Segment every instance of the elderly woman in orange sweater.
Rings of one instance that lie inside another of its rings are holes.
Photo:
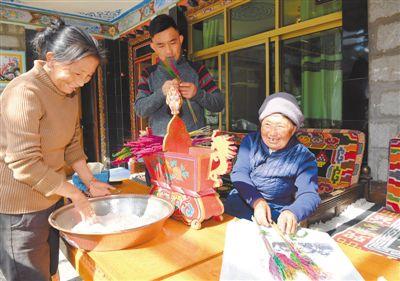
[[[104,56],[95,39],[85,32],[76,27],[65,25],[62,21],[58,21],[37,35],[32,42],[41,60],[35,61],[33,69],[9,82],[0,97],[0,268],[7,280],[48,280],[57,273],[58,257],[58,233],[48,224],[48,215],[56,209],[61,197],[69,197],[84,218],[90,217],[93,212],[87,199],[76,187],[66,181],[63,168],[65,164],[71,165],[86,185],[93,196],[100,196],[110,194],[111,185],[96,181],[86,163],[86,157],[80,144],[80,136],[78,112],[78,96],[73,93],[90,80]]]

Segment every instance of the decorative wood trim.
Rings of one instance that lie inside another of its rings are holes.
[[[107,160],[107,145],[106,124],[105,109],[104,98],[103,77],[103,72],[101,67],[98,67],[97,71],[98,79],[98,106],[99,120],[100,142],[100,149],[101,161],[104,165],[105,164]]]
[[[191,11],[188,11],[186,14],[187,19],[189,23],[193,23],[204,20],[205,19],[209,17],[211,17],[224,11],[226,9],[224,8],[229,8],[233,6],[237,6],[241,4],[249,2],[251,0],[222,0],[216,1],[214,0],[214,3],[210,4],[211,5],[204,6],[199,9]]]
[[[135,135],[136,129],[136,124],[134,106],[135,97],[134,88],[134,65],[133,52],[133,48],[132,41],[129,41],[128,46],[128,61],[129,89],[129,94],[130,110],[131,134],[134,138]]]
[[[101,152],[99,145],[99,115],[98,90],[99,86],[93,81],[91,81],[91,83],[94,87],[90,90],[91,97],[93,100],[93,138],[94,142],[93,145],[95,149],[95,161],[98,162],[100,161],[100,150]]]
[[[133,39],[131,38],[129,39],[129,43],[133,46],[138,45],[145,42],[145,41],[150,40],[150,35],[147,31],[146,33],[138,37]]]

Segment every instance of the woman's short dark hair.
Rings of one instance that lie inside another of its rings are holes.
[[[88,56],[93,56],[99,59],[100,63],[105,60],[105,52],[99,45],[98,41],[86,32],[79,28],[71,25],[66,25],[60,18],[51,23],[51,25],[40,32],[36,34],[35,38],[31,42],[40,60],[46,60],[46,56],[47,52],[54,52],[54,61],[61,62],[71,63]]]
[[[156,34],[161,32],[171,27],[172,27],[179,32],[179,30],[176,23],[173,18],[168,15],[164,14],[161,14],[156,17],[150,22],[149,29],[150,37],[153,38]]]

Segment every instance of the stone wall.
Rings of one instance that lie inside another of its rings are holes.
[[[374,181],[386,181],[388,168],[388,149],[389,139],[393,137],[400,132],[400,22],[400,0],[368,0],[368,4],[369,52],[369,93],[370,97],[369,110],[369,134],[368,163],[371,168],[372,177]]]

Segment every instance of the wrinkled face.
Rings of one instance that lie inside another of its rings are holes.
[[[180,33],[172,27],[167,29],[154,35],[154,36],[150,45],[151,47],[159,57],[162,61],[166,61],[167,58],[173,58],[178,61],[181,53],[181,47],[183,40],[183,36],[178,34]]]
[[[261,123],[261,135],[264,142],[271,150],[276,151],[285,148],[290,139],[296,130],[296,126],[286,117],[282,114],[276,113],[277,114],[272,114],[264,118]]]
[[[51,60],[51,55],[50,58],[48,56],[46,64],[50,70],[49,75],[52,81],[59,90],[66,94],[70,94],[76,89],[82,87],[85,83],[89,82],[97,68],[99,64],[99,60],[93,56],[88,56],[69,64],[58,62]]]

